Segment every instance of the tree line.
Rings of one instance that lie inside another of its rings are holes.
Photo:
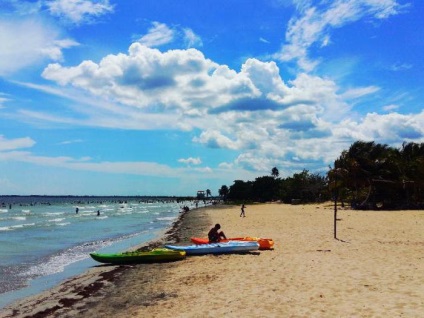
[[[373,142],[356,141],[348,150],[342,152],[334,164],[334,168],[330,169],[328,176],[329,187],[339,196],[340,200],[349,200],[354,208],[363,209],[420,209],[424,207],[424,143],[403,143],[400,148],[390,147],[384,144],[377,144]]]
[[[326,177],[318,174],[313,174],[306,170],[301,171],[303,172],[293,174],[293,176],[285,178],[279,178],[279,171],[275,166],[271,171],[271,175],[259,177],[252,181],[235,180],[233,185],[229,187],[223,185],[219,191],[219,195],[226,200],[240,202],[266,202],[280,200],[285,203],[299,202],[314,202],[318,200],[322,200],[329,199],[326,184]]]
[[[329,167],[329,171],[323,174],[311,173],[306,169],[287,178],[279,178],[279,171],[277,167],[272,168],[270,175],[258,177],[253,181],[236,180],[230,187],[223,185],[219,191],[219,195],[226,200],[237,202],[258,202],[281,201],[285,203],[306,203],[338,199],[343,204],[348,203],[355,209],[397,209],[406,208],[411,209],[424,207],[424,143],[403,143],[400,149],[373,142],[356,141],[335,160],[333,167]]]

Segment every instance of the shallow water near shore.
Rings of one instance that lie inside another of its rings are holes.
[[[152,199],[104,197],[98,198],[89,198],[45,197],[36,199],[32,197],[2,197],[0,211],[0,308],[18,299],[32,295],[53,287],[65,279],[81,273],[94,266],[101,265],[90,258],[89,253],[94,251],[107,252],[119,252],[158,238],[177,218],[183,205],[191,206],[192,202],[181,202],[165,199],[160,200]]]

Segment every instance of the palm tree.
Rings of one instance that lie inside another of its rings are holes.
[[[374,205],[378,196],[377,185],[387,184],[387,182],[393,178],[391,164],[389,158],[394,150],[386,145],[377,144],[374,142],[369,142],[357,141],[351,145],[348,151],[344,151],[341,156],[335,162],[335,169],[342,168],[348,171],[345,185],[347,189],[354,191],[356,199],[362,199],[361,207],[370,202]],[[367,194],[364,192],[368,188]]]
[[[273,167],[271,171],[271,175],[276,178],[279,176],[279,170],[275,167]]]
[[[402,189],[404,190],[406,199],[406,204],[410,206],[410,198],[413,204],[422,201],[422,192],[424,184],[424,143],[419,144],[413,143],[403,143],[401,149],[397,153],[395,164],[398,169],[399,175],[399,183],[402,184]]]
[[[212,196],[211,195],[211,191],[212,190],[208,189],[206,191],[206,197]]]
[[[353,196],[353,200],[358,202],[363,201],[360,205],[364,207],[370,204],[375,208],[378,203],[382,203],[384,206],[394,208],[404,206],[416,205],[423,201],[424,191],[424,143],[419,144],[413,143],[404,143],[400,149],[396,149],[388,146],[370,142],[356,141],[347,151],[343,151],[340,157],[334,162],[334,169],[342,168],[347,170],[347,176],[345,180],[344,186]]]
[[[225,200],[229,192],[229,190],[228,186],[224,185],[222,185],[222,186],[219,190],[218,192],[221,197]]]

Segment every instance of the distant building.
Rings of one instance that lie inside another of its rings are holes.
[[[201,190],[200,190],[198,191],[197,192],[197,199],[204,199],[205,197],[205,191]]]

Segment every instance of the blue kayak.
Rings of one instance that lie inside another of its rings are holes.
[[[179,246],[175,245],[165,245],[166,248],[176,250],[185,251],[187,255],[215,254],[232,253],[244,253],[252,251],[255,251],[259,249],[259,243],[255,241],[230,241],[223,243],[215,243],[196,245]]]

